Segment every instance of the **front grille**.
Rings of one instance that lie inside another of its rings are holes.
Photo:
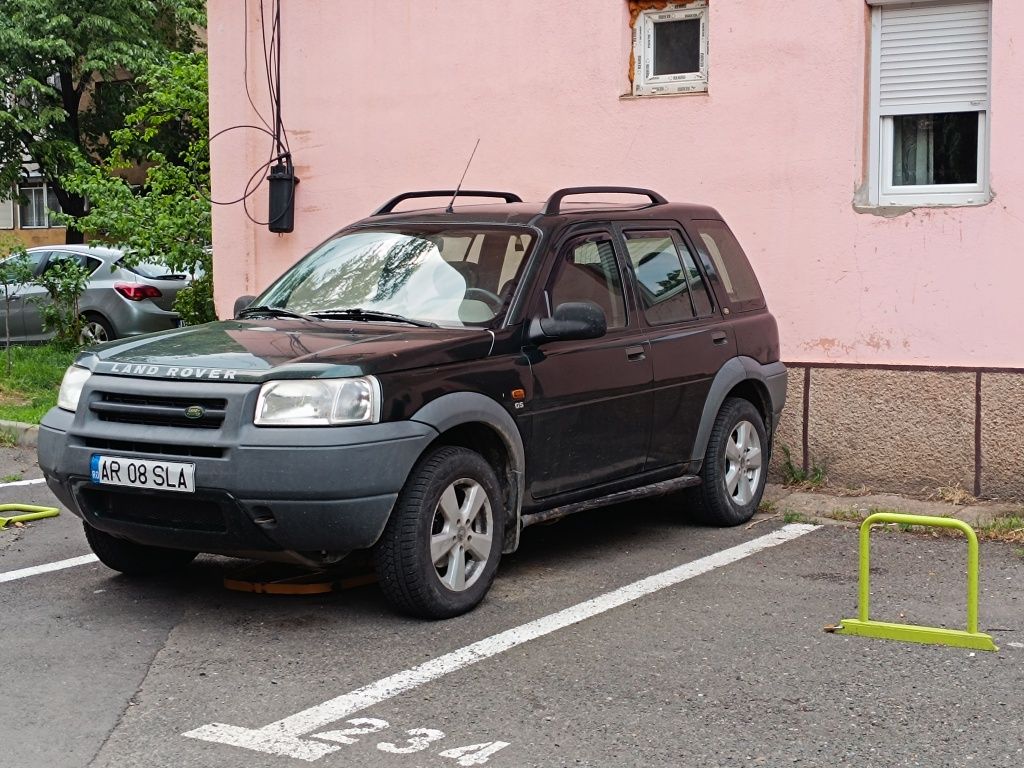
[[[99,518],[180,530],[221,533],[227,530],[223,508],[219,502],[208,499],[196,498],[190,494],[181,494],[174,496],[122,491],[85,486],[80,493],[80,499],[87,512]]]
[[[221,427],[225,418],[226,399],[143,396],[104,392],[99,399],[90,403],[90,409],[103,421],[154,426],[165,426],[191,428],[216,429]],[[194,418],[185,414],[197,405],[203,412]]]
[[[185,445],[91,438],[86,438],[85,446],[92,449],[182,457],[222,458],[225,452],[223,448],[205,445]]]

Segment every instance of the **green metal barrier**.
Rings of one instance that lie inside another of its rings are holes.
[[[11,512],[11,511],[24,513],[8,517],[0,516],[0,529],[4,528],[11,523],[25,522],[58,516],[60,513],[57,508],[23,504],[4,504],[0,506],[0,513]]]
[[[990,636],[978,631],[978,595],[979,549],[976,533],[968,524],[956,519],[884,512],[872,514],[864,520],[860,529],[859,561],[859,603],[857,619],[843,619],[835,632],[845,634],[930,644],[941,644],[979,650],[994,651],[998,650]],[[912,625],[905,625],[869,620],[870,531],[873,526],[882,523],[892,523],[958,529],[966,535],[968,544],[967,582],[967,631]]]

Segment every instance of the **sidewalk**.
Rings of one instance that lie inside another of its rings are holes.
[[[889,494],[843,495],[842,491],[826,489],[814,490],[770,484],[766,488],[760,514],[805,518],[817,522],[833,522],[838,521],[856,523],[874,512],[897,512],[919,515],[957,518],[977,529],[989,528],[1001,521],[1017,521],[1024,530],[1024,503],[973,500],[969,503],[959,505],[937,500],[926,500]]]

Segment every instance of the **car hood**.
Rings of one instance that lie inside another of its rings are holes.
[[[489,355],[494,337],[489,331],[477,329],[420,328],[389,323],[252,319],[211,323],[111,342],[82,353],[76,363],[97,373],[154,378],[192,379],[258,382],[274,378],[343,377],[376,374],[477,359]]]

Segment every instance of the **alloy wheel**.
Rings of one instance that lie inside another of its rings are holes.
[[[750,503],[759,486],[762,469],[762,457],[761,442],[756,429],[750,421],[742,420],[735,425],[726,443],[725,458],[725,472],[723,478],[727,493],[737,505],[744,506]]]
[[[451,483],[442,494],[435,510],[431,527],[430,556],[437,575],[442,584],[450,590],[460,592],[470,588],[482,575],[493,547],[493,512],[486,492],[482,485],[473,479],[461,478]]]

